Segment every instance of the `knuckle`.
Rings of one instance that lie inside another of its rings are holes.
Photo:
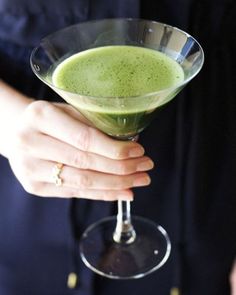
[[[84,169],[88,169],[89,167],[89,158],[88,154],[84,153],[79,153],[79,152],[75,154],[72,159],[71,162],[73,166],[79,168]]]
[[[118,145],[114,145],[111,147],[111,151],[110,149],[112,156],[113,154],[113,158],[117,160],[121,160],[126,158],[126,152],[122,146]]]
[[[126,179],[126,177],[122,175],[116,175],[111,181],[111,187],[114,189],[121,189],[126,188],[128,187]]]
[[[21,174],[23,178],[24,176],[24,179],[30,180],[32,177],[32,173],[34,169],[33,168],[33,164],[32,159],[25,156],[21,156],[21,157],[17,159],[17,163],[20,168]]]
[[[90,127],[83,127],[85,128],[81,128],[80,132],[77,133],[75,139],[75,145],[80,149],[84,151],[88,151],[90,146],[91,138],[91,131]]]
[[[15,137],[14,142],[16,147],[24,148],[24,149],[28,147],[30,143],[31,139],[31,137],[30,132],[26,129],[25,129],[21,128],[23,129],[18,129]]]
[[[54,106],[50,103],[46,101],[39,100],[30,104],[27,109],[27,116],[28,120],[32,121],[33,120],[43,118],[47,116],[50,116],[50,114],[54,108]]]
[[[133,182],[134,180],[133,175],[130,175],[126,177],[124,176],[122,177],[122,181],[120,182],[124,185],[123,186],[122,188],[124,189],[128,189],[132,187],[133,187]]]
[[[87,189],[92,187],[92,181],[90,177],[86,174],[80,174],[77,179],[77,186],[81,189]]]
[[[110,151],[111,154],[113,159],[118,160],[122,159],[122,151],[120,149],[116,149],[118,148],[114,146],[114,147],[111,148]]]
[[[130,169],[124,161],[119,161],[117,164],[117,166],[116,171],[119,173],[117,174],[124,175],[128,174],[130,173]]]

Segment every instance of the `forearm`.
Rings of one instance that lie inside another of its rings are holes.
[[[0,154],[6,157],[10,148],[11,143],[10,142],[10,136],[14,129],[17,124],[18,119],[21,114],[26,107],[32,100],[11,87],[1,80],[0,81]]]

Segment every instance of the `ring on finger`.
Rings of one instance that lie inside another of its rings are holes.
[[[62,186],[63,182],[62,178],[60,176],[62,172],[62,170],[64,166],[62,163],[57,163],[53,166],[52,173],[52,177],[53,181],[56,186]]]

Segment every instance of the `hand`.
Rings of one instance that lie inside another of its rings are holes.
[[[231,291],[231,295],[236,295],[236,261],[235,261],[232,268],[230,276]]]
[[[27,192],[40,196],[66,197],[64,198],[77,197],[110,201],[119,199],[126,200],[132,200],[133,196],[131,187],[144,186],[150,184],[150,178],[145,171],[149,170],[153,167],[153,163],[148,157],[144,156],[144,150],[141,145],[135,142],[127,142],[115,140],[105,135],[101,132],[91,127],[81,115],[70,106],[66,104],[54,104],[43,101],[35,101],[28,105],[19,120],[17,129],[12,136],[12,147],[7,154],[13,171]],[[64,164],[61,174],[62,186],[57,186],[53,183],[52,170],[57,162]]]

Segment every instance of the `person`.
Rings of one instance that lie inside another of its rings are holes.
[[[236,6],[233,0],[218,1],[206,0],[156,1],[120,0],[114,1],[60,0],[56,1],[0,0],[0,154],[0,295],[56,295],[77,294],[86,295],[147,294],[220,295],[235,294],[235,271],[231,271],[236,251],[235,235],[236,221],[235,215],[236,201],[236,102],[233,82],[236,68],[234,55],[236,47],[234,20],[236,16]],[[89,125],[79,113],[75,111],[35,77],[30,68],[29,57],[32,50],[42,37],[63,27],[83,21],[111,17],[141,17],[175,25],[196,37],[205,50],[205,65],[201,72],[173,102],[169,103],[164,110],[140,136],[139,142],[120,142],[110,138]],[[145,216],[163,225],[169,233],[172,243],[172,256],[161,269],[142,279],[123,281],[109,280],[94,274],[80,260],[77,241],[86,227],[101,218],[113,214],[116,210],[115,202],[105,202],[119,199],[132,200],[134,190],[136,195],[132,208],[134,214]],[[57,186],[52,177],[52,170],[58,168],[57,176],[63,183]]]
[[[230,277],[231,290],[231,294],[234,295],[236,294],[236,262],[234,262],[231,272]]]

